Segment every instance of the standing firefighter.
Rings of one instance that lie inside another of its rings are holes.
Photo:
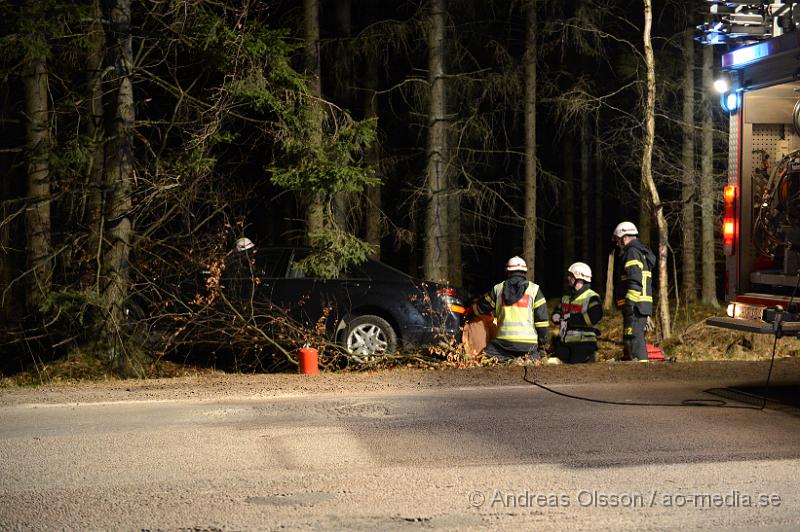
[[[595,327],[603,317],[602,305],[598,294],[591,289],[592,271],[586,263],[576,262],[568,268],[567,280],[570,287],[570,292],[562,297],[561,304],[552,315],[552,322],[560,325],[560,337],[554,338],[554,345],[555,353],[559,360],[565,363],[583,363],[596,361],[597,345],[597,331]]]
[[[614,292],[617,308],[621,310],[623,317],[623,341],[624,349],[623,360],[637,360],[647,363],[648,357],[644,336],[647,319],[652,313],[653,306],[652,287],[652,269],[656,263],[656,258],[652,251],[639,241],[637,227],[632,222],[621,222],[614,230],[613,238],[619,250],[616,256]]]
[[[502,361],[507,361],[515,357],[526,356],[534,360],[539,360],[539,345],[546,346],[548,331],[548,312],[545,298],[538,285],[526,279],[527,265],[522,258],[515,256],[507,261],[506,270],[508,276],[506,280],[498,284],[476,304],[476,313],[481,315],[494,314],[498,322],[498,332],[496,338],[485,348],[485,353]]]

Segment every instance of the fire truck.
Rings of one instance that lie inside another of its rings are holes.
[[[749,332],[793,336],[800,335],[800,169],[800,2],[736,2],[710,1],[708,19],[701,27],[703,44],[727,46],[714,87],[720,94],[720,104],[729,116],[728,179],[723,191],[722,231],[725,272],[724,282],[727,316],[708,318],[709,325]]]

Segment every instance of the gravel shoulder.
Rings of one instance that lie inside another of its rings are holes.
[[[119,380],[53,384],[30,387],[0,387],[0,407],[27,404],[88,403],[124,401],[215,400],[330,394],[352,395],[357,394],[456,388],[509,386],[522,385],[523,368],[513,366],[487,368],[426,370],[406,368],[361,372],[325,373],[313,376],[292,374],[210,374],[165,379]],[[769,360],[756,361],[715,361],[641,364],[637,363],[604,363],[570,366],[548,366],[531,368],[537,381],[550,385],[569,385],[640,382],[644,385],[665,382],[690,382],[725,386],[763,383],[769,369]],[[772,383],[800,383],[800,359],[793,357],[776,359],[772,375]]]

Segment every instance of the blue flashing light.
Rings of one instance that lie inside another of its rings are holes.
[[[737,49],[731,52],[731,58],[732,58],[730,66],[733,67],[741,66],[746,64],[768,56],[769,54],[769,45],[765,42]]]
[[[726,105],[731,113],[737,109],[738,109],[738,100],[739,100],[737,92],[732,92],[726,95]]]
[[[734,113],[738,110],[740,101],[740,97],[738,92],[732,91],[721,95],[721,106],[725,111],[730,113]]]

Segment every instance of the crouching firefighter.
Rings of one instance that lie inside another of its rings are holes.
[[[539,345],[545,346],[548,338],[548,312],[545,297],[538,285],[526,279],[527,265],[522,258],[515,256],[508,260],[506,267],[507,279],[494,286],[492,290],[476,303],[475,308],[476,314],[482,315],[493,314],[497,318],[498,330],[496,338],[489,343],[485,350],[486,355],[496,358],[501,361],[508,361],[516,357],[527,356],[533,360],[539,360]]]
[[[568,267],[567,280],[570,288],[569,293],[563,296],[560,304],[552,315],[552,321],[560,326],[560,336],[553,339],[553,347],[556,355],[561,362],[568,363],[580,363],[595,362],[597,353],[597,331],[595,327],[603,317],[603,312],[600,297],[591,287],[592,271],[586,263],[577,262]]]

